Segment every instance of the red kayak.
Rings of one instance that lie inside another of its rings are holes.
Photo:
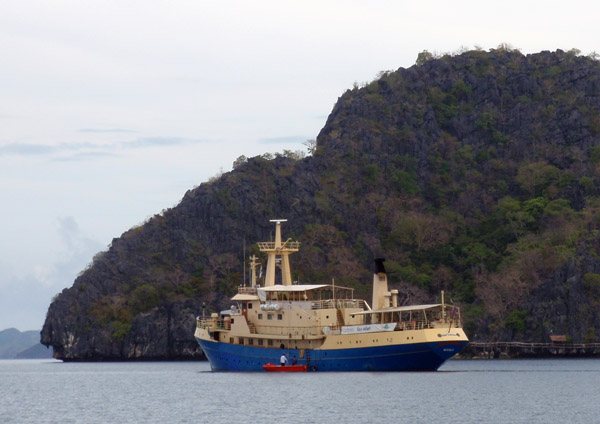
[[[307,366],[305,365],[285,365],[285,366],[273,364],[274,363],[268,363],[262,366],[265,371],[272,372],[302,372],[307,371]]]

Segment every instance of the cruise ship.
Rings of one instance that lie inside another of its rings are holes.
[[[283,354],[291,362],[303,365],[309,371],[381,371],[436,370],[446,361],[461,351],[469,343],[461,325],[460,308],[444,303],[444,293],[440,304],[398,305],[398,290],[389,290],[383,259],[377,259],[372,288],[373,296],[371,306],[365,300],[354,298],[354,289],[336,285],[334,280],[329,284],[296,284],[292,281],[289,256],[299,250],[301,243],[288,239],[282,242],[281,229],[283,219],[271,220],[275,225],[275,241],[258,243],[259,249],[267,255],[266,271],[262,285],[258,283],[257,272],[259,264],[255,256],[250,257],[250,285],[238,287],[238,293],[231,299],[233,304],[230,310],[197,318],[195,337],[211,365],[212,371],[263,371],[264,364],[279,364]]]

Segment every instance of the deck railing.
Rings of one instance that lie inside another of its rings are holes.
[[[402,321],[398,322],[396,326],[395,331],[401,331],[418,330],[434,328],[444,328],[448,329],[455,328],[461,328],[460,322],[457,320],[451,320],[448,319],[444,320],[424,320]]]
[[[218,320],[210,319],[202,319],[198,317],[196,319],[196,324],[197,328],[206,329],[216,326],[216,330],[229,330],[231,326],[230,322],[226,323],[223,319],[216,319]]]
[[[256,295],[257,293],[257,288],[255,287],[245,287],[242,286],[238,287],[238,293],[241,294],[245,294]]]
[[[288,241],[282,243],[281,247],[284,249],[291,250],[299,250],[300,244],[300,242],[296,241],[292,241],[288,240]],[[275,242],[258,242],[259,249],[262,251],[271,250],[275,250]]]
[[[358,299],[339,299],[333,300],[325,300],[311,301],[311,310],[330,309],[357,308],[364,309],[365,305],[364,300]]]
[[[301,336],[315,336],[323,334],[323,327],[319,326],[303,326],[305,327],[293,326],[260,325],[254,324],[255,332],[254,334],[259,334],[279,336],[285,337],[285,338]],[[197,328],[208,329],[216,325],[216,330],[231,330],[231,323],[222,319],[212,320],[214,319],[203,319],[197,318]],[[335,330],[335,327],[329,327]]]
[[[338,325],[316,326],[289,326],[265,325],[253,323],[256,334],[274,335],[286,337],[305,336],[315,336],[323,334],[334,334],[340,331],[342,326]],[[405,331],[429,329],[434,328],[444,329],[461,328],[460,324],[457,320],[437,321],[414,320],[412,321],[402,321],[397,323],[394,331]],[[222,319],[204,319],[197,318],[197,327],[203,329],[212,327],[216,325],[216,330],[231,330],[231,321]]]
[[[272,326],[266,325],[256,325],[257,333],[261,334],[281,336],[286,338],[302,336],[308,337],[309,336],[317,336],[322,334],[322,327],[316,326],[310,326],[300,327],[296,326],[292,327]]]

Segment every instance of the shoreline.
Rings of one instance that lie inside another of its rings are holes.
[[[540,343],[518,342],[470,342],[458,356],[464,359],[532,359],[559,358],[563,359],[574,358],[591,358],[600,357],[600,343]]]

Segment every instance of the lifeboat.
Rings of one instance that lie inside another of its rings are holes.
[[[307,366],[298,364],[296,365],[277,365],[272,363],[268,363],[263,365],[263,369],[268,372],[303,372],[307,371]]]

